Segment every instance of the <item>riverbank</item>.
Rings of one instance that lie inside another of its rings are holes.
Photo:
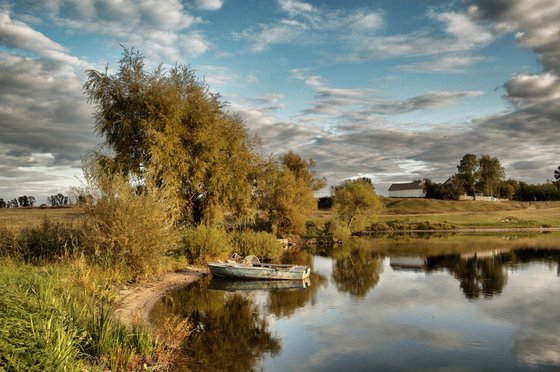
[[[187,285],[207,275],[206,269],[189,267],[182,270],[160,274],[143,281],[124,286],[117,290],[114,313],[121,321],[129,326],[133,325],[137,321],[147,324],[149,323],[149,314],[155,303],[168,292]]]

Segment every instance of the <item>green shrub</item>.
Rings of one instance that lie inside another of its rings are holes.
[[[332,219],[325,222],[324,231],[326,235],[331,236],[336,240],[343,240],[348,238],[351,236],[352,232],[348,226],[343,222],[337,219]]]
[[[314,221],[308,220],[305,225],[306,229],[305,235],[304,237],[308,239],[315,238],[320,238],[324,236],[325,234],[322,228]]]
[[[249,230],[243,230],[233,234],[233,246],[235,251],[242,256],[253,255],[262,260],[279,258],[282,254],[283,248],[282,244],[273,234],[265,232],[257,232]]]
[[[182,233],[182,237],[181,241],[184,254],[189,261],[197,263],[204,263],[212,260],[225,258],[231,254],[233,250],[232,246],[227,234],[221,227],[216,226],[198,225],[200,226],[186,228]]]
[[[451,230],[456,228],[456,226],[447,222],[419,221],[414,222],[406,219],[402,220],[390,220],[385,223],[381,224],[379,223],[372,225],[371,230],[376,231],[396,231],[419,230]]]
[[[378,232],[389,231],[391,230],[390,226],[386,223],[382,222],[378,222],[373,224],[369,227],[370,232],[371,231],[376,231]]]

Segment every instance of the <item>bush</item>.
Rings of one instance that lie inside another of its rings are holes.
[[[233,250],[232,246],[226,233],[223,229],[217,226],[212,226],[200,225],[194,228],[192,227],[186,229],[182,232],[182,236],[181,240],[183,252],[189,261],[196,263],[204,263],[212,260],[225,258],[231,254]]]
[[[167,201],[164,194],[146,191],[138,193],[126,179],[115,176],[110,179],[105,179],[93,202],[85,207],[84,228],[85,235],[84,244],[85,252],[88,257],[104,267],[122,271],[132,278],[158,271],[163,255],[177,246],[178,236],[167,209]]]
[[[343,240],[349,238],[352,234],[351,229],[343,222],[339,220],[335,219],[330,219],[325,224],[324,231],[326,235],[331,236],[336,240]]]
[[[305,238],[309,239],[314,238],[319,238],[323,237],[325,233],[324,232],[322,228],[316,223],[313,221],[307,221],[305,225],[306,229],[305,236]]]
[[[283,246],[274,235],[266,232],[257,232],[249,230],[245,230],[235,233],[233,236],[233,245],[236,252],[243,256],[254,255],[262,260],[266,258],[270,259],[279,258],[281,255],[283,250]]]

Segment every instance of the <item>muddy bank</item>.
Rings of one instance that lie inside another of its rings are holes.
[[[207,270],[200,268],[189,268],[179,271],[162,274],[143,282],[137,283],[121,288],[116,296],[115,307],[115,314],[126,324],[130,324],[137,319],[142,321],[148,323],[150,311],[158,300],[168,292],[175,289],[180,288],[198,279],[208,275]]]

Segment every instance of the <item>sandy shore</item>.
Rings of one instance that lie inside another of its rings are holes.
[[[133,284],[122,288],[118,293],[116,297],[116,307],[115,312],[118,318],[127,324],[131,324],[134,320],[138,319],[147,323],[149,322],[149,313],[157,301],[168,292],[175,289],[180,288],[194,281],[207,275],[206,269],[192,268],[188,268],[183,270],[179,271],[162,274],[143,282]]]

